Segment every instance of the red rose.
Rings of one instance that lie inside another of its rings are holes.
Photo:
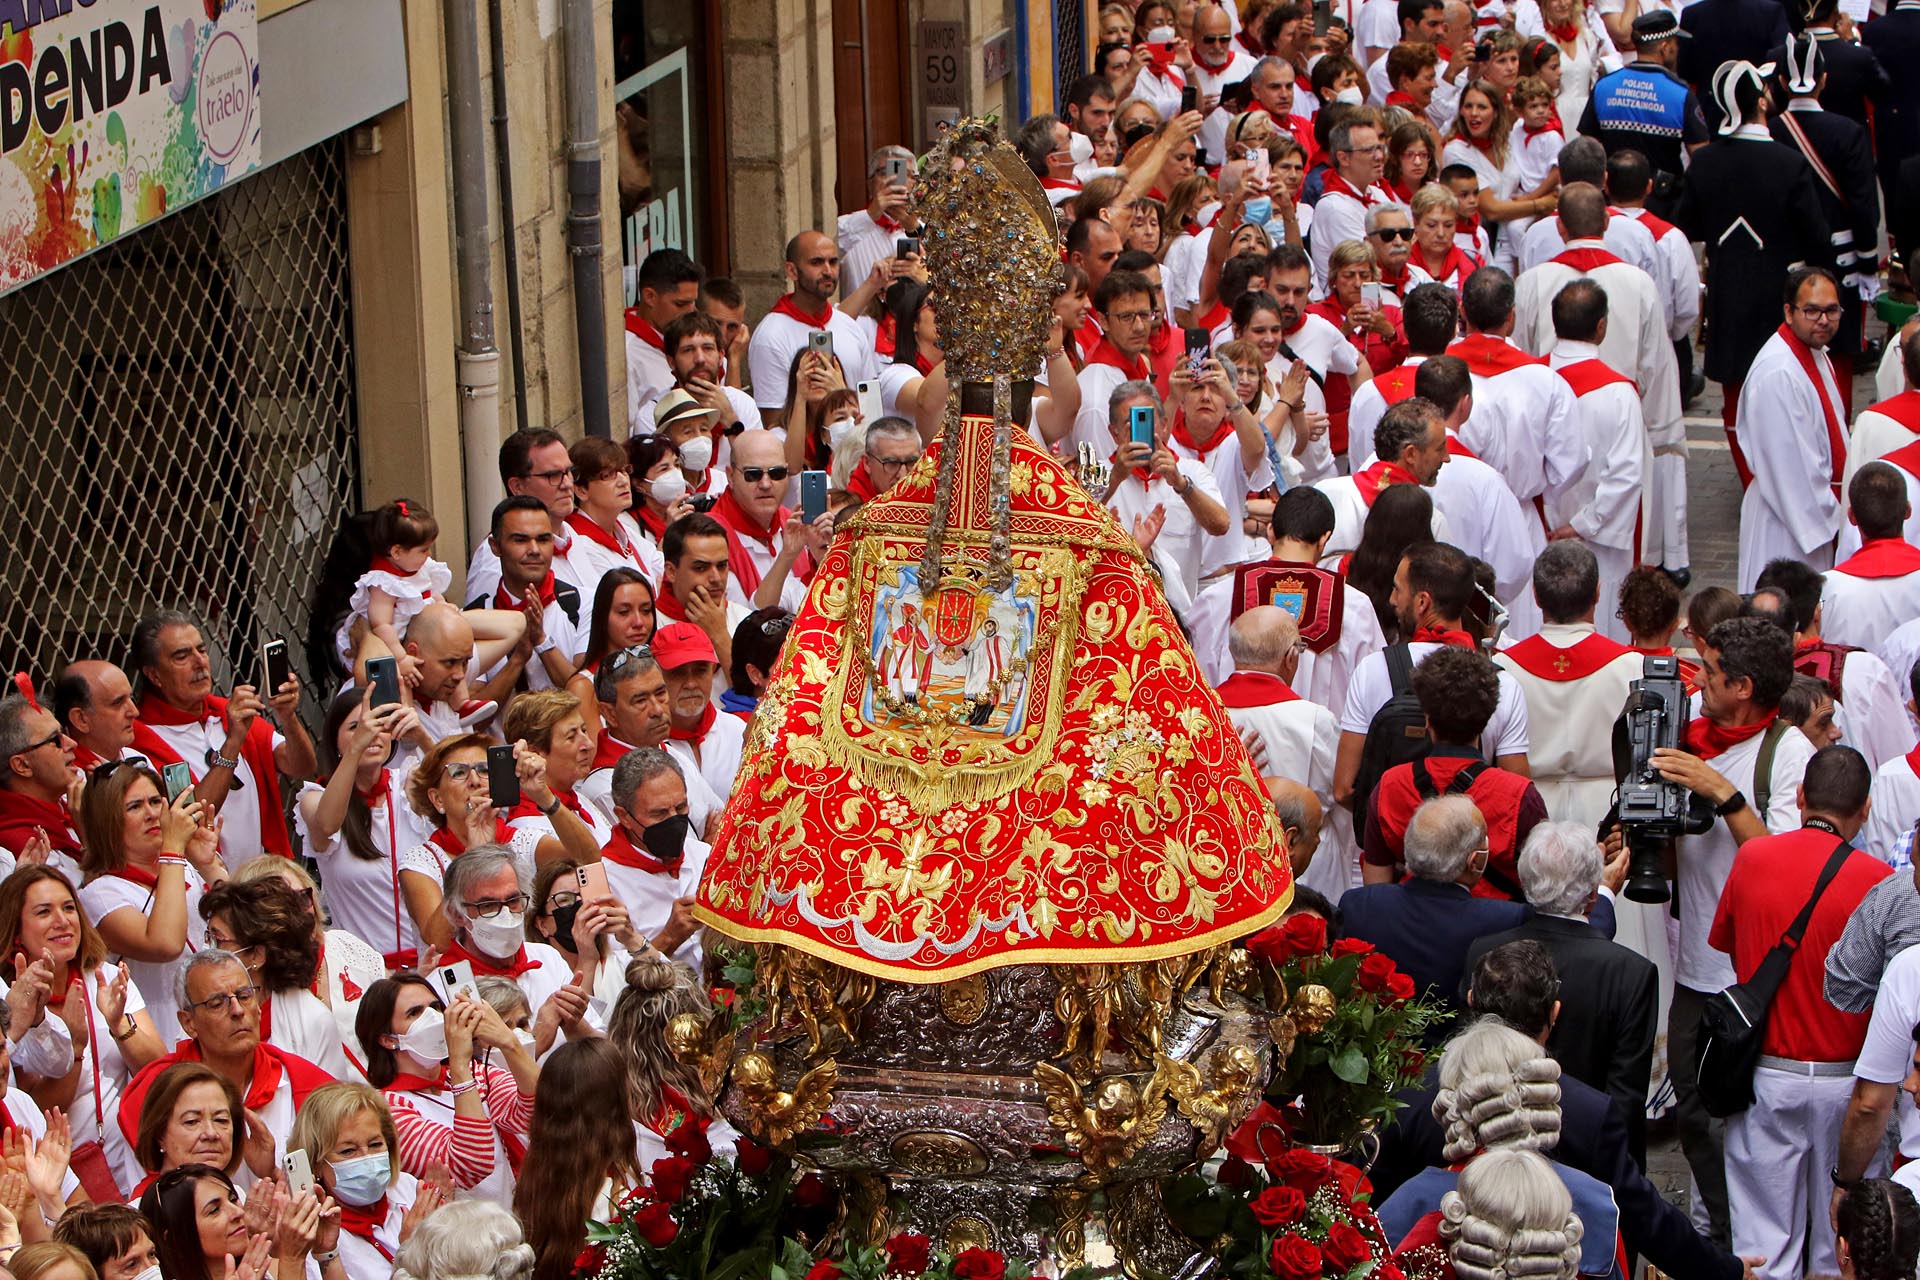
[[[798,1207],[810,1209],[820,1207],[828,1203],[830,1196],[828,1186],[818,1173],[808,1172],[795,1184],[792,1194],[793,1201]]]
[[[703,1162],[711,1156],[712,1148],[706,1136],[706,1125],[703,1121],[690,1117],[665,1138],[665,1146],[670,1152],[684,1157],[695,1164]]]
[[[604,1263],[605,1255],[604,1245],[593,1244],[583,1249],[574,1260],[573,1266],[575,1275],[591,1276],[598,1272]]]
[[[1263,1226],[1276,1227],[1288,1225],[1299,1219],[1304,1211],[1306,1199],[1301,1191],[1291,1186],[1268,1186],[1249,1202],[1249,1210]]]
[[[678,1202],[685,1196],[695,1164],[684,1156],[670,1156],[655,1161],[652,1167],[652,1184],[656,1192],[663,1201],[670,1203]]]
[[[1352,1226],[1344,1222],[1336,1222],[1330,1227],[1323,1248],[1327,1259],[1339,1273],[1345,1273],[1371,1257],[1371,1248],[1366,1238]]]
[[[1415,994],[1415,984],[1409,975],[1396,972],[1387,978],[1386,992],[1392,1003],[1400,1004],[1411,1000]]]
[[[1269,1169],[1281,1182],[1304,1193],[1309,1193],[1325,1183],[1331,1175],[1332,1165],[1326,1156],[1297,1148],[1285,1152],[1276,1160],[1269,1162]]]
[[[1346,1201],[1352,1203],[1361,1195],[1371,1196],[1373,1187],[1363,1170],[1346,1162],[1334,1160],[1332,1164],[1332,1181]],[[1371,1216],[1364,1207],[1355,1205],[1355,1212]]]
[[[887,1256],[886,1274],[894,1276],[919,1276],[926,1270],[930,1262],[930,1241],[928,1237],[917,1233],[908,1232],[894,1235],[886,1241],[884,1246]]]
[[[1372,953],[1375,949],[1372,943],[1356,938],[1342,938],[1332,944],[1329,953],[1331,958],[1338,958],[1349,955],[1366,955]]]
[[[1263,1100],[1226,1139],[1225,1148],[1229,1154],[1249,1164],[1265,1164],[1286,1149],[1291,1128],[1285,1112]]]
[[[628,1220],[646,1243],[655,1248],[663,1248],[672,1243],[677,1235],[678,1227],[665,1203],[654,1201],[637,1207]]]
[[[1391,958],[1377,952],[1367,956],[1360,964],[1355,982],[1361,990],[1377,993],[1385,992],[1391,977],[1398,971]]]
[[[814,1263],[805,1275],[804,1280],[836,1280],[841,1274],[840,1268],[834,1263],[828,1260],[823,1259]]]
[[[960,1252],[954,1259],[951,1270],[954,1280],[1005,1280],[1006,1262],[998,1252],[977,1248],[970,1248]]]
[[[1279,1280],[1319,1280],[1323,1273],[1324,1265],[1321,1250],[1298,1233],[1289,1233],[1273,1241],[1268,1261],[1269,1268]]]
[[[1281,924],[1262,931],[1248,940],[1248,948],[1256,955],[1276,965],[1284,964],[1291,957],[1320,954],[1326,947],[1326,922],[1318,916],[1303,913],[1289,918]]]
[[[736,1159],[737,1167],[742,1174],[755,1178],[765,1173],[773,1162],[773,1150],[743,1136],[736,1139]]]

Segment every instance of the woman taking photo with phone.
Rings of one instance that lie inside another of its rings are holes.
[[[529,799],[552,823],[555,834],[509,828],[491,794],[487,749],[495,745],[484,734],[468,733],[440,741],[422,757],[408,784],[409,803],[434,827],[427,839],[402,855],[400,865],[401,893],[421,938],[440,948],[452,941],[452,927],[441,910],[442,878],[448,863],[468,848],[493,842],[510,848],[524,883],[530,882],[539,863],[568,856],[579,862],[598,861],[599,849],[591,829],[559,801],[547,784],[544,758],[520,743],[514,749],[520,798]]]
[[[287,1151],[304,1153],[316,1184],[341,1205],[340,1262],[350,1280],[388,1280],[398,1249],[451,1194],[450,1188],[431,1180],[418,1180],[400,1168],[399,1140],[391,1113],[380,1092],[364,1084],[340,1083],[317,1088],[302,1105],[289,1138]]]
[[[163,1043],[170,1050],[180,1036],[174,976],[183,956],[206,945],[205,927],[197,906],[207,888],[228,878],[218,847],[220,823],[187,786],[169,806],[160,776],[140,762],[114,761],[97,768],[83,794],[82,808],[87,839],[82,859],[88,882],[79,890],[79,903],[104,940],[109,953],[122,956]]]
[[[7,954],[0,971],[11,984],[31,958],[49,958],[55,968],[47,1008],[66,1022],[76,1051],[72,1069],[59,1079],[19,1073],[20,1084],[40,1108],[64,1108],[71,1120],[74,1171],[94,1201],[123,1200],[142,1175],[132,1149],[116,1123],[121,1091],[135,1072],[167,1052],[125,965],[105,965],[107,946],[81,909],[71,882],[51,866],[23,866],[0,884],[0,933]]]
[[[531,1053],[495,1011],[477,999],[463,997],[446,1006],[424,977],[410,973],[375,982],[364,995],[355,1019],[370,1084],[382,1091],[394,1124],[401,1167],[417,1179],[429,1176],[434,1166],[446,1165],[460,1194],[511,1206],[517,1168],[525,1153],[539,1070]],[[497,1067],[474,1062],[480,1051],[505,1065]]]
[[[208,1164],[188,1164],[163,1175],[142,1195],[139,1207],[153,1227],[162,1276],[174,1280],[309,1280],[309,1258],[321,1280],[348,1280],[337,1247],[340,1225],[339,1205],[313,1190],[295,1198],[279,1182],[256,1183],[243,1205],[238,1189],[224,1172]]]

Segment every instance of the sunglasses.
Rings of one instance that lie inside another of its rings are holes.
[[[628,665],[643,659],[653,659],[653,654],[649,646],[642,644],[627,647],[609,656],[604,662],[604,667],[610,674],[618,672]]]
[[[1397,239],[1411,241],[1414,236],[1414,229],[1410,227],[1400,228],[1383,228],[1370,233],[1375,237],[1384,241],[1390,242]]]
[[[790,474],[790,468],[784,465],[769,467],[743,467],[739,469],[743,480],[750,484],[758,483],[764,478],[779,482],[787,480]]]

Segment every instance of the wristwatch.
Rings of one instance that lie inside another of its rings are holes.
[[[324,1252],[315,1252],[310,1255],[313,1261],[318,1265],[323,1267],[337,1260],[340,1255],[338,1247],[332,1250]]]
[[[235,757],[230,757],[214,752],[208,756],[209,767],[230,770],[236,770],[240,760]]]
[[[1861,1180],[1844,1178],[1840,1175],[1837,1164],[1830,1169],[1830,1179],[1833,1185],[1838,1188],[1850,1188],[1856,1185]]]
[[[561,800],[556,794],[550,806],[536,806],[544,816],[551,817],[561,806]]]
[[[1742,792],[1735,790],[1726,800],[1715,806],[1714,812],[1717,816],[1728,817],[1736,814],[1747,807],[1749,802]]]

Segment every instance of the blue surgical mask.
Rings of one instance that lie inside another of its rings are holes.
[[[364,1207],[376,1204],[386,1193],[393,1173],[389,1153],[377,1152],[343,1161],[329,1161],[334,1177],[333,1196],[341,1202],[356,1207]]]

